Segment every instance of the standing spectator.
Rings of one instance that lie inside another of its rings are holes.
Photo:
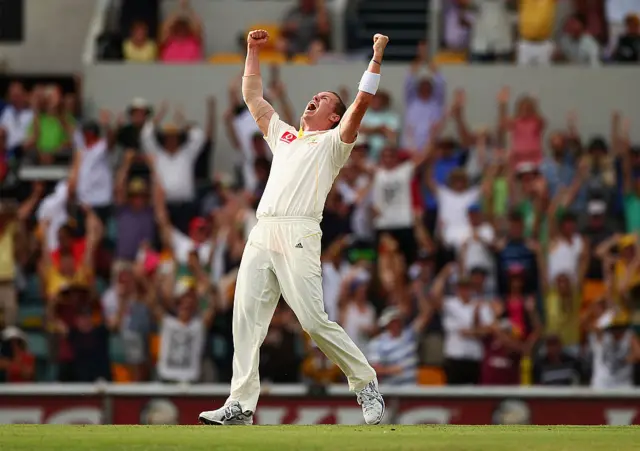
[[[173,12],[163,22],[160,33],[160,61],[167,63],[193,63],[202,61],[203,57],[203,49],[204,31],[202,22],[198,15],[192,8],[189,0],[180,0],[178,9]]]
[[[588,200],[596,199],[603,200],[610,206],[614,205],[617,187],[617,176],[615,166],[615,157],[609,153],[609,149],[605,140],[600,137],[595,137],[591,141],[588,147],[588,153],[583,158],[581,164],[586,165],[585,170],[588,172],[584,181],[584,188],[587,201]]]
[[[16,219],[16,211],[4,202],[0,202],[0,306],[1,316],[3,320],[0,325],[13,326],[17,318],[18,306],[16,279],[18,274],[16,257],[19,251],[18,249],[21,225]]]
[[[614,234],[614,229],[607,225],[606,212],[607,205],[602,201],[598,200],[591,200],[587,206],[587,211],[588,215],[585,227],[583,231],[583,236],[589,248],[589,252],[587,255],[588,260],[584,283],[583,295],[583,303],[588,306],[605,295],[606,288],[604,281],[603,262],[597,251],[603,243],[606,243]]]
[[[550,335],[558,336],[571,354],[575,356],[578,355],[580,340],[580,326],[579,322],[582,303],[581,288],[582,287],[581,280],[573,281],[574,275],[564,272],[558,274],[548,282],[543,280],[542,290],[545,294],[544,310],[545,314],[546,332]]]
[[[124,41],[123,46],[123,54],[126,61],[131,62],[154,62],[157,57],[157,47],[155,42],[149,38],[149,32],[147,24],[141,21],[136,21],[132,26],[129,38]]]
[[[391,110],[391,99],[388,92],[380,90],[374,97],[368,110],[363,118],[359,133],[363,134],[367,139],[367,143],[369,148],[368,157],[372,162],[377,162],[381,152],[385,147],[392,147],[397,145],[397,136],[400,126],[400,118],[398,114]]]
[[[177,281],[173,295],[174,303],[169,304],[165,302],[166,308],[160,303],[151,287],[147,287],[150,293],[153,311],[160,329],[160,353],[158,359],[157,370],[159,378],[165,382],[198,382],[201,376],[201,367],[202,353],[205,342],[205,331],[209,329],[215,316],[215,306],[212,297],[208,302],[208,306],[201,315],[198,311],[198,298],[194,280],[189,278],[182,278]]]
[[[495,262],[492,250],[495,238],[495,232],[493,226],[484,219],[480,204],[472,204],[468,209],[468,218],[469,226],[465,233],[461,235],[462,241],[459,256],[461,266],[466,274],[470,274],[472,269],[477,268],[481,269],[485,272],[486,278],[484,290],[494,291],[496,286],[496,273]]]
[[[204,132],[195,126],[188,127],[186,131],[187,135],[185,144],[180,144],[180,129],[175,126],[168,126],[164,128],[161,143],[157,141],[155,134],[155,126],[152,120],[147,122],[142,131],[141,140],[145,152],[152,155],[154,169],[157,174],[157,180],[162,183],[172,221],[181,230],[187,230],[187,225],[195,210],[195,192],[194,165],[202,148],[204,141]]]
[[[349,264],[343,260],[343,254],[348,244],[348,237],[340,237],[330,243],[326,250],[322,254],[321,258],[322,266],[322,276],[323,298],[326,312],[330,321],[338,322],[340,311],[339,304],[345,279],[349,270]]]
[[[430,78],[418,78],[418,73],[423,65],[427,64],[427,44],[423,42],[418,45],[417,55],[407,75],[404,88],[406,108],[404,118],[404,125],[401,142],[402,148],[416,152],[422,149],[426,149],[429,142],[432,127],[444,116],[446,84],[445,79],[433,60],[429,65]]]
[[[578,385],[582,379],[580,362],[574,357],[563,351],[563,344],[560,338],[555,335],[547,335],[545,345],[534,362],[533,371],[533,383],[536,385],[563,386]]]
[[[425,297],[420,300],[420,310],[418,316],[407,325],[402,313],[397,307],[389,307],[381,314],[378,325],[383,332],[370,342],[368,356],[371,364],[376,371],[381,383],[392,385],[409,385],[416,384],[418,360],[418,338],[428,323],[433,312]]]
[[[545,179],[550,196],[554,197],[560,189],[569,187],[574,180],[576,169],[576,162],[577,156],[572,152],[571,143],[572,138],[561,132],[557,131],[551,133],[548,140],[549,147],[551,152],[544,160],[540,168],[541,172]],[[575,113],[569,113],[569,124],[575,124]]]
[[[552,208],[549,215],[550,217],[552,233],[548,251],[547,264],[549,281],[555,280],[558,275],[563,274],[569,275],[573,284],[581,284],[586,267],[588,249],[582,237],[578,231],[576,215],[571,212],[566,211],[560,216],[559,224],[555,226],[556,221],[554,216],[558,216],[558,211]]]
[[[522,0],[519,5],[518,22],[518,28],[519,36],[517,61],[519,65],[541,65],[545,66],[550,65],[554,49],[554,44],[552,40],[554,27],[556,18],[556,0]]]
[[[5,382],[10,383],[33,382],[35,374],[35,356],[29,351],[26,336],[21,330],[14,326],[5,327],[0,336],[0,383]]]
[[[515,115],[510,117],[508,111],[508,105],[510,98],[510,91],[508,87],[503,87],[498,95],[499,111],[499,122],[501,132],[509,132],[511,140],[510,165],[512,169],[523,163],[532,163],[538,166],[542,161],[542,139],[546,123],[538,108],[536,100],[530,96],[523,96],[517,101]]]
[[[622,162],[623,174],[624,210],[625,224],[627,233],[640,233],[640,177],[633,174],[632,159],[632,152],[627,142],[623,149],[623,158]]]
[[[282,40],[279,45],[283,52],[290,56],[307,52],[315,41],[321,41],[327,47],[329,47],[330,35],[330,25],[328,15],[325,4],[325,0],[299,0],[298,5],[294,7],[287,13],[281,26],[281,30]]]
[[[472,29],[471,45],[470,47],[472,60],[479,62],[500,61],[506,61],[510,58],[514,46],[510,15],[508,8],[509,0],[475,0],[474,3],[477,9],[473,22]]]
[[[21,82],[15,81],[9,84],[8,93],[8,102],[0,117],[0,123],[6,134],[4,142],[8,151],[8,156],[13,157],[22,147],[27,137],[28,132],[34,117],[34,112],[29,103],[28,94]]]
[[[79,308],[73,324],[69,328],[66,337],[70,345],[73,357],[70,366],[73,375],[71,382],[82,382],[89,383],[99,381],[111,381],[111,371],[109,357],[109,329],[101,322],[95,325],[94,311],[91,305],[83,305]]]
[[[600,66],[600,49],[598,43],[593,36],[587,33],[585,20],[582,16],[574,15],[567,19],[564,28],[562,36],[560,37],[555,58],[571,64],[576,64],[594,67]]]
[[[347,204],[352,208],[351,217],[351,231],[353,235],[354,241],[361,245],[369,243],[373,240],[373,232],[371,226],[371,205],[372,199],[371,190],[374,168],[368,165],[366,158],[358,158],[357,154],[361,153],[363,146],[359,143],[355,158],[353,152],[350,160],[340,173],[340,177],[336,185],[338,190]]]
[[[514,331],[510,321],[506,318],[495,322],[487,328],[487,331],[482,338],[483,339],[484,349],[480,380],[480,385],[495,385],[499,386],[520,385],[520,369],[521,357],[526,351],[524,342],[518,334]]]
[[[345,331],[354,342],[359,349],[364,350],[368,349],[369,338],[374,334],[376,315],[374,309],[368,298],[369,280],[368,274],[357,271],[355,271],[344,279],[341,286],[340,303],[340,314],[338,323],[342,325]]]
[[[120,124],[116,133],[116,143],[126,150],[132,150],[139,153],[143,150],[140,142],[141,132],[145,124],[150,117],[152,112],[151,107],[145,99],[141,98],[134,98],[127,107],[126,118],[119,119]],[[161,107],[159,113],[162,116],[155,118],[156,123],[159,123],[164,115],[165,108]]]
[[[619,36],[612,58],[617,63],[640,63],[640,16],[637,14],[627,15],[625,19],[625,30],[623,34]]]

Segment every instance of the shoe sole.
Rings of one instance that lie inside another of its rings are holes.
[[[199,423],[204,425],[213,426],[222,426],[224,422],[220,422],[208,419],[203,416],[199,416],[198,419]]]

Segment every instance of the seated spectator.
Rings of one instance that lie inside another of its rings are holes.
[[[204,31],[201,19],[191,7],[189,0],[180,0],[179,8],[175,11],[166,19],[162,25],[160,35],[160,60],[166,63],[192,63],[202,61],[203,57],[204,35]]]
[[[472,24],[471,46],[470,47],[472,60],[480,62],[496,61],[506,61],[510,58],[514,45],[510,14],[508,8],[509,0],[476,0],[474,3],[477,9]]]
[[[115,259],[132,262],[136,259],[138,251],[143,243],[155,243],[156,233],[156,227],[154,211],[154,203],[150,201],[150,190],[146,181],[141,178],[135,178],[127,182],[129,172],[135,156],[134,151],[126,151],[124,161],[117,174],[115,185],[115,201],[116,207],[114,219],[115,219],[117,236],[115,254]],[[152,179],[152,183],[159,183]]]
[[[398,114],[391,110],[391,102],[390,95],[384,91],[378,91],[374,97],[368,110],[363,118],[359,132],[366,136],[369,149],[368,158],[372,161],[377,163],[381,152],[384,147],[392,147],[397,145],[397,136],[400,125],[400,118]]]
[[[469,0],[455,0],[445,3],[444,20],[444,43],[446,48],[455,51],[466,51],[469,47],[470,30],[473,22],[473,15],[469,8]]]
[[[185,232],[196,207],[194,203],[196,193],[195,189],[194,166],[201,151],[205,137],[202,130],[194,126],[189,126],[186,130],[186,141],[181,145],[180,138],[181,131],[178,127],[171,125],[164,128],[160,141],[156,139],[154,122],[149,120],[142,130],[141,139],[144,151],[151,156],[152,164],[157,175],[157,180],[161,183],[171,216],[172,222]]]
[[[552,40],[556,16],[556,0],[523,0],[519,3],[518,22],[519,41],[517,51],[517,60],[519,65],[539,65],[546,66],[550,65],[554,49],[554,44]]]
[[[620,63],[636,63],[640,62],[640,16],[636,14],[632,15],[628,15],[625,19],[625,31],[618,39],[614,52],[612,56],[613,61]]]
[[[33,354],[29,352],[26,336],[21,330],[14,326],[10,326],[3,329],[0,338],[0,383],[4,382],[9,383],[34,382],[35,373],[35,358]]]
[[[0,123],[6,135],[3,140],[5,146],[8,151],[7,157],[14,157],[17,151],[21,150],[24,143],[27,138],[28,132],[34,117],[34,112],[29,102],[28,94],[21,82],[13,82],[9,85],[8,92],[8,102],[0,116]]]
[[[57,156],[63,155],[71,149],[73,136],[75,132],[75,120],[72,115],[64,111],[61,92],[59,87],[53,86],[42,90],[34,89],[32,96],[35,115],[28,132],[28,139],[25,144],[26,148],[34,149],[37,153],[39,162],[46,164],[51,164]]]
[[[600,66],[600,49],[598,43],[595,38],[586,32],[586,26],[584,18],[577,15],[573,15],[566,20],[563,33],[559,40],[555,57],[556,60],[566,62],[570,64],[587,65],[593,67]]]
[[[418,46],[417,55],[407,75],[404,91],[405,95],[405,104],[404,127],[402,132],[401,147],[414,152],[418,152],[426,148],[429,143],[431,131],[434,125],[441,120],[444,114],[446,86],[445,79],[433,60],[429,64],[430,78],[418,78],[418,73],[427,62],[427,52],[426,43],[422,42]]]
[[[368,354],[369,362],[374,368],[381,383],[392,385],[415,385],[417,378],[418,356],[418,338],[428,323],[433,312],[424,297],[421,302],[419,315],[412,321],[408,323],[401,310],[396,307],[388,307],[382,313],[378,322],[378,327],[383,331],[369,343]]]
[[[147,23],[141,22],[135,22],[132,26],[130,36],[123,44],[123,54],[126,61],[133,62],[152,62],[156,60],[157,56],[157,47],[155,42],[149,38]]]
[[[205,331],[209,329],[215,316],[215,306],[213,298],[208,299],[206,310],[200,314],[198,306],[198,295],[195,284],[195,280],[188,278],[180,278],[175,285],[175,291],[171,294],[173,299],[169,302],[165,301],[166,309],[159,301],[158,296],[153,296],[152,285],[147,287],[150,293],[151,305],[157,323],[160,329],[160,352],[157,365],[158,377],[165,382],[174,382],[192,383],[200,381],[202,353],[205,343]]]
[[[580,362],[573,356],[563,351],[563,344],[559,336],[555,335],[548,335],[545,341],[545,345],[538,356],[534,361],[533,372],[533,384],[538,385],[562,386],[579,385],[582,379],[582,370]]]
[[[300,381],[301,345],[301,334],[302,330],[291,309],[283,302],[279,302],[260,350],[260,358],[259,369],[261,380],[271,383],[296,383]]]
[[[538,109],[537,101],[532,97],[528,96],[523,96],[517,101],[515,115],[511,117],[508,112],[508,105],[510,97],[510,93],[509,88],[503,87],[498,95],[499,111],[499,125],[502,132],[508,132],[511,138],[510,167],[515,168],[522,163],[532,163],[538,166],[542,161],[543,154],[542,149],[542,138],[546,125],[546,121]]]
[[[320,40],[328,47],[330,36],[330,26],[327,12],[324,0],[299,0],[298,5],[292,8],[286,15],[281,26],[282,41],[278,45],[283,52],[290,56],[307,52],[315,41]]]

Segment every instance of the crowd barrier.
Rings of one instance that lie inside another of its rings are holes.
[[[627,425],[640,424],[640,390],[630,389],[595,391],[585,388],[499,387],[381,387],[387,403],[386,424],[460,424],[615,425]],[[148,384],[115,385],[111,384],[82,385],[40,384],[0,385],[0,424],[176,424],[187,425],[196,423],[198,413],[222,405],[230,389],[225,385],[197,385],[191,386]],[[362,424],[362,413],[354,397],[345,386],[330,386],[325,395],[312,395],[304,385],[263,386],[263,392],[255,417],[255,424]]]

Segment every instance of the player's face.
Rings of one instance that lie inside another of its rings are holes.
[[[320,129],[327,129],[340,119],[335,110],[339,99],[333,93],[327,92],[320,92],[309,102],[303,114],[303,119],[307,125],[311,125],[315,128]]]

